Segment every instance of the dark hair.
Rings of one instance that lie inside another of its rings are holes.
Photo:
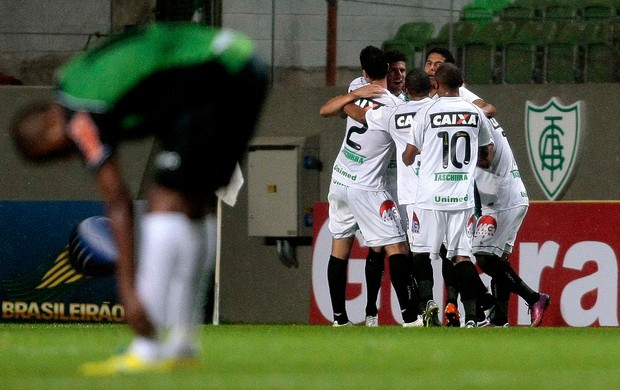
[[[456,62],[453,55],[452,54],[448,49],[441,47],[433,47],[427,52],[426,57],[427,61],[430,54],[435,53],[439,54],[445,58],[445,62],[455,64]]]
[[[439,84],[443,85],[448,89],[454,90],[459,88],[463,83],[463,79],[461,70],[454,64],[445,62],[438,66],[435,72],[435,78]]]
[[[399,50],[395,49],[391,50],[386,51],[386,57],[388,64],[389,64],[400,61],[405,62],[407,62],[407,58],[405,54]]]
[[[409,96],[428,96],[431,89],[431,83],[429,77],[423,69],[419,68],[412,68],[407,74],[405,80],[406,85]]]
[[[360,53],[360,61],[362,69],[365,71],[368,77],[374,80],[384,79],[388,72],[388,62],[384,51],[374,46],[366,46]]]

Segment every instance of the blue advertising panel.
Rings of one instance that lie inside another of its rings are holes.
[[[3,242],[0,246],[0,299],[1,305],[0,322],[90,322],[115,323],[124,321],[124,311],[116,293],[116,281],[113,275],[96,277],[86,276],[77,271],[72,265],[68,255],[69,238],[75,226],[88,217],[104,214],[103,202],[95,201],[0,201],[0,238]]]

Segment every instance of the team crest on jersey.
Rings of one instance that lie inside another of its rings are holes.
[[[404,113],[395,115],[395,127],[398,129],[408,128],[412,126],[411,125],[416,114],[415,112],[411,112],[407,113]]]
[[[475,237],[493,237],[497,229],[497,222],[495,218],[491,216],[487,215],[482,215],[478,220],[476,224],[475,231]]]
[[[411,220],[411,229],[412,233],[417,234],[420,232],[420,224],[419,219],[416,213],[414,212],[413,212]]]
[[[381,217],[384,221],[395,221],[399,232],[400,233],[405,233],[401,231],[402,226],[401,222],[401,218],[399,213],[398,208],[395,202],[391,200],[386,200],[381,204],[379,212]]]
[[[569,106],[564,106],[554,97],[542,106],[536,106],[530,101],[526,101],[526,136],[529,159],[537,180],[549,200],[560,199],[573,177],[574,169],[577,163],[582,142],[583,123],[585,123],[583,102],[579,101]]]
[[[431,121],[431,127],[435,128],[442,127],[453,127],[457,126],[472,127],[477,127],[479,120],[478,114],[469,112],[455,112],[451,113],[438,113],[430,115]]]

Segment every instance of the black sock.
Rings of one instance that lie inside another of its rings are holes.
[[[478,272],[474,264],[470,261],[461,261],[455,265],[455,280],[458,292],[461,296],[461,301],[463,305],[465,313],[465,322],[472,320],[477,321],[477,308],[476,299],[478,291],[477,290],[477,279],[479,279]]]
[[[421,304],[421,300],[419,291],[419,287],[415,278],[415,269],[413,263],[413,257],[411,251],[408,255],[407,268],[407,274],[409,278],[408,283],[408,287],[409,295],[411,298],[410,308],[411,306],[411,312],[415,314],[416,318],[418,314],[422,314],[424,312],[424,308]]]
[[[497,280],[497,283],[508,287],[510,291],[515,293],[524,299],[530,305],[536,302],[539,298],[539,294],[531,289],[519,276],[513,269],[508,261],[497,256],[484,256],[484,260],[481,264],[481,269],[491,277]]]
[[[496,298],[496,302],[491,321],[493,324],[501,326],[508,323],[508,310],[509,304],[510,288],[504,284],[502,284],[501,280],[499,281],[494,278],[491,282],[491,286],[492,292],[495,298]]]
[[[329,290],[333,310],[334,320],[340,324],[346,324],[349,320],[346,311],[346,296],[347,274],[348,260],[337,259],[333,256],[330,256],[327,272]]]
[[[407,323],[415,321],[417,318],[417,314],[412,306],[416,303],[414,297],[411,293],[410,272],[411,267],[408,263],[412,260],[410,257],[404,254],[394,254],[389,257],[389,268],[391,281],[397,296],[401,310],[403,321]]]
[[[366,316],[377,316],[377,307],[376,305],[377,299],[382,282],[384,271],[385,251],[376,252],[371,248],[369,248],[365,266],[365,273],[367,293]]]
[[[413,260],[415,275],[417,282],[421,304],[425,307],[428,300],[433,299],[434,276],[429,253],[420,253],[413,256]]]
[[[457,299],[458,295],[457,289],[455,283],[454,269],[454,265],[451,261],[446,258],[442,257],[442,274],[444,281],[447,293],[446,304],[453,303],[454,305],[458,305]]]

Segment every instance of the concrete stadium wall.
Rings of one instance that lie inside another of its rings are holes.
[[[72,55],[96,44],[101,37],[129,26],[155,19],[157,0],[0,0],[0,71],[21,80],[25,85],[51,85],[54,70]],[[259,54],[273,69],[274,83],[313,85],[324,84],[323,68],[326,60],[327,44],[327,21],[328,5],[326,1],[273,0],[222,0],[222,26],[242,31],[254,40]],[[339,68],[354,68],[358,74],[360,50],[367,45],[381,46],[384,41],[392,38],[403,23],[415,21],[426,21],[434,23],[436,35],[444,24],[458,19],[460,10],[467,0],[437,0],[431,3],[420,0],[394,0],[383,3],[340,0],[338,6],[336,63]],[[337,85],[347,85],[349,77],[338,77]]]
[[[579,100],[585,101],[585,120],[584,141],[575,177],[562,200],[620,200],[620,124],[613,119],[620,110],[620,84],[588,84],[583,85],[474,85],[469,88],[498,108],[497,117],[507,132],[531,200],[546,200],[544,193],[536,181],[528,160],[524,127],[525,107],[527,99],[540,106],[554,96],[564,104],[571,104]],[[288,268],[280,262],[275,245],[268,245],[262,237],[249,237],[247,222],[247,186],[243,187],[236,207],[223,206],[222,223],[222,257],[220,321],[248,323],[308,323],[312,264],[312,247],[306,245],[295,248],[299,268]],[[79,161],[64,161],[57,164],[37,166],[24,162],[15,153],[7,130],[12,116],[18,108],[31,99],[51,96],[51,89],[39,87],[0,87],[0,159],[2,170],[0,185],[0,200],[89,200],[98,199],[92,180]],[[271,91],[260,121],[256,136],[307,136],[319,134],[320,140],[320,158],[324,164],[320,177],[320,201],[326,201],[332,162],[339,150],[344,128],[344,120],[340,118],[321,118],[319,108],[329,98],[346,91],[341,87],[288,88],[275,86]],[[129,143],[121,149],[120,154],[127,169],[126,177],[135,195],[139,198],[143,194],[149,156],[153,143],[151,139]],[[243,163],[242,169],[247,174],[247,167]]]

